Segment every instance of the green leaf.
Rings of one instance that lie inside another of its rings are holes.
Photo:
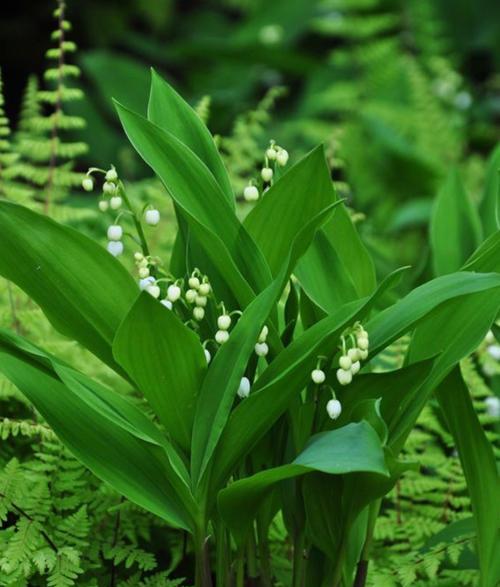
[[[128,374],[145,396],[161,422],[174,441],[187,451],[190,447],[196,401],[206,370],[206,360],[198,336],[181,322],[179,318],[147,293],[142,293],[119,327],[113,345],[113,351],[116,361]]]
[[[196,509],[184,480],[179,476],[171,462],[164,448],[156,444],[156,440],[144,434],[144,423],[139,429],[134,426],[143,420],[142,415],[130,416],[134,408],[129,404],[126,409],[120,409],[120,402],[114,400],[112,390],[106,390],[110,398],[105,398],[102,393],[95,393],[95,383],[83,386],[81,373],[73,378],[68,368],[64,382],[49,365],[52,361],[47,354],[42,360],[39,348],[32,353],[27,350],[29,343],[25,342],[20,346],[14,345],[12,336],[0,335],[0,370],[35,406],[62,441],[76,457],[95,474],[133,502],[162,518],[174,526],[186,529],[192,528],[192,513]]]
[[[271,275],[265,259],[252,239],[236,217],[220,187],[207,167],[193,152],[170,133],[166,132],[144,118],[117,103],[116,107],[127,136],[135,149],[160,178],[187,222],[197,241],[203,247],[206,254],[218,271],[242,307],[246,307],[253,297],[254,292],[262,291],[271,280]],[[224,295],[217,291],[219,298],[224,299]]]
[[[229,178],[212,136],[203,122],[191,107],[155,70],[151,68],[151,83],[148,107],[148,119],[159,127],[170,133],[187,146],[208,168],[216,180],[230,205],[234,210],[234,198]]]
[[[431,223],[430,232],[435,274],[440,275],[457,271],[474,251],[481,241],[481,226],[477,210],[472,204],[464,188],[457,171],[453,170],[449,175],[445,183],[439,192],[435,201]]]
[[[245,218],[244,225],[265,256],[273,275],[278,273],[297,234],[312,218],[335,201],[335,196],[324,154],[324,148],[320,146],[313,150],[296,164],[269,189],[264,196]]]
[[[479,206],[479,212],[482,222],[484,235],[487,237],[496,232],[500,227],[500,145],[498,145],[491,155],[486,172],[485,184],[485,188],[483,196]]]
[[[499,230],[489,236],[470,257],[462,268],[463,270],[481,272],[481,273],[494,272],[500,273],[500,230]]]
[[[238,543],[242,543],[248,532],[260,506],[278,482],[316,471],[337,475],[365,471],[384,476],[389,474],[385,464],[383,451],[377,434],[367,422],[360,422],[351,424],[333,431],[325,432],[313,436],[302,453],[290,464],[263,471],[244,479],[237,481],[219,493],[218,504],[221,515]]]
[[[471,501],[476,527],[481,575],[479,583],[481,587],[495,587],[500,582],[500,562],[498,556],[498,545],[500,541],[500,483],[493,450],[487,439],[473,407],[469,392],[461,376],[459,368],[457,366],[440,385],[436,392],[444,416],[455,441],[464,472]]]
[[[5,252],[0,257],[0,274],[18,285],[39,305],[53,326],[63,334],[79,342],[113,368],[120,371],[112,357],[111,346],[117,327],[139,294],[138,288],[132,277],[117,260],[98,244],[73,229],[61,225],[46,217],[18,205],[3,201],[0,205],[0,248]]]

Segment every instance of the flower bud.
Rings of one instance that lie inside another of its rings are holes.
[[[142,261],[144,259],[144,255],[140,252],[135,252],[134,255],[134,259],[137,261]]]
[[[327,402],[326,409],[329,417],[333,420],[337,419],[340,415],[342,411],[342,407],[340,402],[336,399],[332,399]]]
[[[92,178],[87,176],[82,181],[82,186],[85,191],[89,192],[93,190],[94,186],[94,182]]]
[[[198,306],[193,309],[193,316],[195,320],[199,321],[203,320],[203,319],[205,315],[205,311],[203,307],[200,307]]]
[[[160,213],[158,210],[154,209],[150,209],[146,211],[144,215],[145,221],[148,225],[155,226],[160,222]]]
[[[360,368],[360,363],[361,362],[357,361],[353,363],[352,364],[350,368],[351,373],[353,376],[357,374],[359,372]]]
[[[189,278],[188,283],[188,284],[191,289],[198,290],[200,286],[200,282],[198,278],[194,276],[193,276]]]
[[[106,181],[103,185],[103,191],[104,193],[109,195],[113,195],[117,192],[117,188],[116,184],[112,182]]]
[[[205,307],[207,306],[208,298],[205,296],[203,296],[197,295],[195,299],[195,304],[200,307]]]
[[[339,367],[345,370],[349,370],[351,368],[352,362],[351,358],[347,355],[344,355],[340,357],[339,362]]]
[[[147,267],[140,267],[138,271],[139,277],[142,279],[144,279],[148,277],[150,273],[149,268]]]
[[[263,167],[261,171],[261,175],[262,179],[266,182],[270,182],[271,181],[273,176],[273,172],[272,168],[267,167]]]
[[[500,360],[500,345],[493,344],[488,346],[487,349],[488,354],[494,359],[496,360]]]
[[[106,172],[105,176],[105,180],[108,182],[116,182],[118,178],[118,175],[115,168],[111,168]]]
[[[364,360],[368,357],[368,350],[358,350],[358,353],[359,359]]]
[[[113,241],[120,241],[123,235],[123,230],[121,226],[117,225],[110,225],[108,228],[107,232],[107,236],[108,240]]]
[[[289,157],[289,156],[288,152],[284,149],[280,149],[277,154],[276,158],[279,165],[283,167],[287,164]]]
[[[269,160],[275,160],[277,156],[277,152],[274,147],[269,147],[266,151],[266,155]]]
[[[155,284],[155,278],[151,276],[145,278],[143,278],[139,280],[139,287],[141,291],[146,290],[148,286]]]
[[[122,204],[122,198],[119,196],[112,196],[109,203],[112,210],[116,210],[120,208]]]
[[[324,371],[320,369],[314,369],[311,373],[311,378],[314,383],[318,385],[323,384],[326,379],[326,375]]]
[[[153,297],[157,299],[160,296],[161,292],[160,287],[155,283],[151,284],[146,287],[146,292],[150,294]]]
[[[269,350],[267,343],[263,342],[265,343],[257,343],[254,348],[255,349],[255,353],[260,357],[264,357],[268,354]]]
[[[109,253],[116,257],[122,254],[124,249],[123,244],[121,241],[109,241],[107,245],[107,249]]]
[[[229,332],[226,330],[218,330],[215,335],[215,339],[217,343],[222,345],[223,344],[228,341],[229,337]]]
[[[105,212],[108,210],[109,206],[109,202],[106,200],[100,200],[98,204],[99,209],[101,212]]]
[[[338,382],[342,385],[348,385],[352,380],[352,374],[350,370],[338,369],[336,373],[337,378]]]
[[[186,292],[185,297],[187,302],[190,303],[194,303],[196,299],[197,295],[197,291],[193,289],[188,289]]]
[[[209,295],[211,291],[211,287],[209,283],[207,282],[202,282],[199,287],[198,292],[201,296],[207,296]]]
[[[205,348],[204,351],[205,357],[207,364],[209,364],[211,360],[211,354],[208,349]]]
[[[172,302],[168,299],[164,299],[160,301],[161,304],[170,310],[172,310],[173,306]]]
[[[347,354],[349,358],[350,358],[352,362],[355,362],[361,358],[360,356],[360,352],[358,348],[352,348],[348,350]]]
[[[171,284],[167,289],[167,297],[172,303],[176,301],[180,298],[181,294],[181,289],[178,285],[174,284]]]
[[[229,329],[231,325],[231,321],[232,321],[230,316],[226,314],[225,314],[218,316],[217,322],[218,328],[221,330],[227,330]]]
[[[237,391],[237,395],[242,399],[249,397],[251,385],[249,379],[246,377],[242,377],[239,387]]]
[[[360,337],[357,337],[357,346],[358,346],[360,350],[364,351],[368,349],[369,345],[369,341],[367,337],[362,336],[358,336]]]
[[[245,201],[250,202],[257,201],[259,198],[259,192],[256,186],[250,185],[249,185],[245,187],[243,194]]]

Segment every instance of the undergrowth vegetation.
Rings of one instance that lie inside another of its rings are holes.
[[[171,43],[179,64],[190,63],[182,78],[193,107],[157,71],[146,72],[117,54],[78,56],[65,0],[57,0],[45,74],[28,78],[16,121],[7,118],[3,89],[8,79],[0,80],[0,586],[90,587],[369,587],[496,587],[500,579],[498,473],[500,418],[500,153],[489,98],[495,77],[478,90],[458,69],[459,56],[436,4],[427,1],[395,2],[348,0],[297,3],[286,13],[235,0],[220,3],[241,15],[238,41]],[[80,65],[105,98],[105,107],[83,89]],[[205,71],[192,58],[209,50],[216,56],[217,68]],[[327,47],[314,61],[303,36],[314,46]],[[134,48],[150,55],[156,47],[137,40]],[[99,74],[104,66],[115,71],[114,83]],[[230,49],[243,59],[235,71]]]

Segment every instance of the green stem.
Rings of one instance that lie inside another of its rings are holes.
[[[237,560],[236,573],[236,587],[244,587],[244,555],[245,554],[241,553]]]
[[[258,576],[257,568],[256,549],[255,535],[253,530],[253,528],[248,541],[247,548],[247,561],[248,575],[250,578],[254,578]]]
[[[212,587],[212,583],[209,558],[208,553],[208,546],[205,532],[199,532],[193,537],[194,541],[195,563],[195,587]]]
[[[295,533],[293,548],[293,572],[292,587],[302,587],[304,575],[304,560],[305,534],[302,528]]]
[[[370,552],[373,539],[373,535],[376,522],[381,506],[381,500],[378,500],[369,505],[369,514],[365,540],[361,554],[357,566],[356,575],[353,583],[353,587],[365,587],[368,574],[368,568]]]
[[[216,587],[227,587],[229,584],[229,574],[228,551],[228,545],[226,528],[222,522],[218,521],[216,528]]]
[[[127,195],[124,187],[122,182],[120,180],[119,189],[120,193],[127,207],[132,214],[135,227],[140,240],[142,251],[145,256],[150,256],[149,248],[146,240],[145,235],[142,224]]]
[[[343,533],[340,544],[337,558],[334,569],[332,581],[332,587],[340,587],[341,583],[345,557],[346,556],[347,544],[345,533]]]
[[[259,553],[259,564],[262,587],[271,587],[272,572],[270,562],[270,553],[268,537],[266,528],[261,521],[257,520],[258,549]]]

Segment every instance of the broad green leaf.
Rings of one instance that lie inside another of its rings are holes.
[[[489,236],[470,257],[465,264],[462,269],[468,271],[474,271],[484,273],[492,271],[499,273],[500,271],[500,229]]]
[[[188,104],[155,70],[151,68],[151,83],[148,107],[148,119],[161,128],[169,132],[193,151],[212,173],[230,205],[234,210],[234,198],[229,178],[212,136],[207,128],[196,112]]]
[[[486,238],[500,229],[500,143],[493,152],[489,161],[485,181],[485,187],[483,196],[479,206],[479,213],[482,221],[483,231]]]
[[[246,307],[253,297],[253,293],[264,289],[271,279],[270,271],[262,254],[252,239],[236,217],[216,180],[203,162],[186,146],[170,133],[163,130],[139,115],[116,103],[117,110],[126,133],[135,149],[160,178],[177,206],[188,223],[191,230],[211,261],[215,265],[242,306]]]
[[[435,274],[440,275],[457,271],[474,251],[481,241],[481,226],[477,210],[472,204],[464,188],[457,171],[453,170],[448,176],[445,183],[440,190],[435,201],[431,221],[430,232]]]
[[[230,413],[241,378],[244,374],[248,359],[252,353],[263,325],[277,302],[297,260],[304,250],[304,242],[309,242],[315,232],[330,216],[336,203],[327,207],[309,221],[296,235],[280,273],[266,290],[261,293],[245,310],[231,334],[229,340],[220,348],[211,364],[201,390],[196,410],[192,449],[192,474],[195,484],[200,480],[222,434]],[[270,324],[270,338],[274,327]]]
[[[98,244],[75,230],[61,225],[46,217],[21,206],[3,200],[0,204],[0,247],[4,253],[0,256],[0,273],[24,290],[41,308],[54,327],[63,334],[79,342],[112,367],[119,370],[112,356],[111,345],[116,329],[140,292],[131,276],[117,260]]]
[[[493,450],[487,439],[473,407],[469,392],[461,376],[459,368],[457,366],[440,385],[436,392],[444,416],[455,441],[466,479],[476,526],[481,574],[479,583],[481,587],[496,587],[500,581],[500,560],[498,556],[498,546],[500,542],[500,483]]]
[[[247,216],[244,221],[244,225],[265,256],[273,275],[277,275],[297,234],[312,218],[335,201],[335,196],[328,168],[326,164],[323,147],[317,147],[295,165],[271,187]]]
[[[334,431],[324,432],[312,437],[302,453],[290,464],[263,471],[244,479],[237,481],[219,493],[218,502],[220,513],[239,544],[243,541],[260,506],[278,482],[316,471],[337,475],[365,471],[384,476],[389,474],[385,465],[384,454],[377,433],[367,422],[351,423]]]
[[[175,470],[165,450],[150,439],[144,440],[143,430],[135,429],[129,415],[131,406],[124,412],[120,412],[117,401],[108,403],[98,393],[93,401],[91,386],[78,385],[69,387],[59,377],[55,371],[42,363],[38,354],[33,355],[22,348],[13,346],[11,339],[2,337],[0,341],[0,370],[35,406],[62,441],[76,457],[95,474],[129,499],[175,526],[189,530],[193,527],[192,513],[196,509],[187,486]],[[138,421],[140,416],[133,420]]]
[[[119,327],[113,345],[113,351],[116,362],[123,368],[145,396],[161,422],[173,440],[185,450],[189,450],[197,396],[206,371],[206,360],[198,336],[181,322],[179,318],[147,293],[143,293],[138,299]]]
[[[307,330],[280,353],[256,381],[250,396],[238,405],[229,418],[215,454],[211,483],[217,489],[223,484],[238,461],[245,456],[287,408],[295,395],[300,393],[310,380],[310,373],[316,363],[318,355],[328,355],[335,349],[339,338],[345,328],[364,316],[380,296],[400,278],[398,271],[384,281],[370,298],[348,304]]]

